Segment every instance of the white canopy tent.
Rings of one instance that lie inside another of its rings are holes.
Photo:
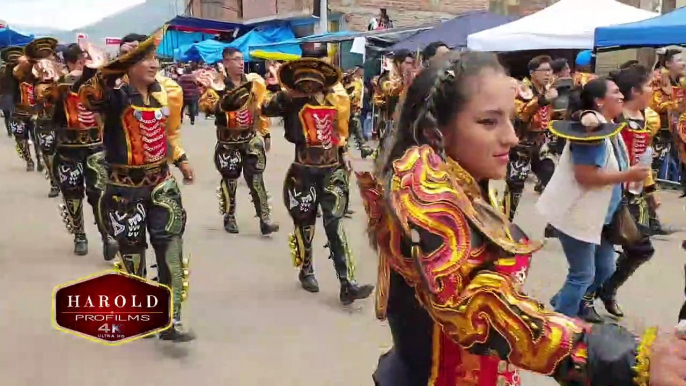
[[[507,24],[473,34],[468,36],[468,49],[475,51],[514,51],[548,49],[592,49],[594,45],[594,34],[596,28],[639,21],[659,16],[659,14],[629,6],[613,0],[562,0],[538,12]]]

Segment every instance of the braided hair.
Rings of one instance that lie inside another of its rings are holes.
[[[495,54],[479,52],[451,52],[440,60],[434,61],[415,78],[406,94],[396,125],[381,146],[376,167],[382,177],[391,171],[393,161],[401,157],[408,148],[418,145],[429,145],[440,154],[444,154],[443,131],[463,109],[470,96],[467,80],[487,69],[504,72]]]

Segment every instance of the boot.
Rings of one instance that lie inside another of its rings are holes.
[[[339,298],[340,302],[344,305],[352,304],[355,300],[359,300],[368,298],[372,293],[374,289],[374,285],[364,285],[360,286],[353,281],[342,281],[340,291]]]
[[[364,145],[360,148],[361,158],[364,159],[373,155],[375,151],[371,148],[368,146]]]
[[[184,329],[184,328],[181,322],[175,319],[172,326],[165,330],[159,333],[159,340],[172,341],[176,343],[183,343],[192,341],[196,339],[196,335],[192,331]]]
[[[37,161],[37,166],[36,171],[39,172],[43,172],[45,168],[45,166],[41,159],[39,158]]]
[[[346,209],[345,216],[347,218],[352,218],[352,216],[355,212],[354,211],[350,209]]]
[[[582,300],[581,307],[579,314],[579,317],[587,322],[596,324],[604,322],[602,318],[597,312],[594,307],[594,302],[595,294],[585,294]]]
[[[319,293],[319,285],[315,277],[314,273],[312,269],[306,269],[304,266],[299,273],[299,280],[301,283],[302,288],[311,293]]]
[[[55,185],[51,185],[50,191],[49,192],[48,197],[51,198],[57,197],[60,193],[59,187]]]
[[[76,235],[75,233],[74,244],[74,254],[79,256],[83,256],[88,254],[88,243],[87,239],[86,234],[82,233],[77,233]]]
[[[109,261],[113,260],[116,256],[118,252],[118,245],[117,240],[110,236],[106,236],[103,242],[103,256],[105,261]]]
[[[227,214],[225,215],[224,216],[224,228],[226,232],[233,234],[237,234],[239,233],[239,229],[236,220],[235,216],[231,214]]]
[[[33,172],[35,169],[35,165],[33,160],[31,159],[30,158],[27,162],[26,167],[26,171],[29,172]]]
[[[235,216],[236,206],[236,200],[237,180],[233,179],[221,179],[220,186],[217,190],[217,196],[219,200],[220,212],[224,215],[223,222],[225,231],[232,234],[238,234],[239,230]]]
[[[607,311],[612,315],[619,318],[625,316],[616,301],[616,295],[617,291],[640,266],[652,257],[654,251],[650,243],[638,243],[625,251],[619,252],[616,265],[616,270],[608,280],[603,285],[597,296],[602,300]]]
[[[261,235],[266,236],[279,231],[279,224],[272,222],[267,192],[264,183],[262,173],[252,174],[246,173],[246,182],[249,188],[252,202],[254,206],[256,215],[260,220],[260,225]]]
[[[269,219],[265,219],[267,220],[260,220],[260,226],[261,234],[264,236],[270,235],[272,233],[278,232],[280,228],[278,224],[274,223]]]

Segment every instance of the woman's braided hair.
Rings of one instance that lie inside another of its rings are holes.
[[[504,71],[495,54],[476,52],[453,52],[439,60],[433,62],[416,77],[406,93],[396,125],[381,145],[376,166],[377,172],[383,176],[391,171],[393,161],[401,157],[408,148],[417,145],[429,145],[442,155],[444,151],[442,130],[452,122],[465,105],[469,97],[468,78],[478,75],[486,68],[500,72]]]

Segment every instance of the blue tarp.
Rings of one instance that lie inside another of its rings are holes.
[[[257,50],[275,53],[291,54],[300,56],[302,55],[301,44],[305,43],[328,42],[347,40],[357,33],[350,31],[342,31],[338,32],[311,35],[301,38],[296,38],[293,36],[289,39],[278,41],[250,44],[247,48],[251,51]]]
[[[23,46],[29,43],[34,39],[34,35],[25,35],[14,30],[8,27],[0,28],[0,49],[9,46]]]
[[[174,58],[174,53],[177,48],[180,48],[214,38],[214,34],[210,34],[199,32],[186,32],[168,29],[167,29],[159,46],[157,52],[159,56]]]
[[[212,40],[206,40],[202,42],[193,44],[181,52],[181,56],[190,57],[198,56],[206,63],[214,63],[221,60],[221,54],[224,48],[229,47],[233,47],[239,50],[243,53],[246,60],[250,61],[249,48],[255,45],[271,44],[282,41],[289,41],[295,39],[293,32],[288,24],[284,23],[276,26],[255,29],[229,43],[225,43]],[[300,49],[298,46],[298,53]]]
[[[598,48],[617,47],[657,47],[686,44],[686,8],[679,8],[669,13],[653,18],[637,22],[598,28],[595,31],[594,45]]]
[[[487,11],[475,11],[463,13],[451,20],[442,23],[431,29],[420,32],[415,35],[392,46],[389,50],[394,51],[405,49],[413,51],[422,49],[429,44],[440,40],[452,48],[466,47],[468,35],[495,27],[514,21],[517,17],[509,16],[504,16],[491,13]]]

